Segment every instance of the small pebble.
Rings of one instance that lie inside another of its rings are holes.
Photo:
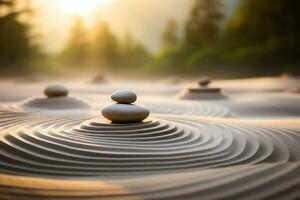
[[[133,91],[125,90],[120,90],[115,92],[114,92],[111,97],[112,100],[118,103],[130,104],[135,102],[137,98],[137,96]]]
[[[200,82],[198,82],[201,87],[207,87],[211,82],[210,78],[208,77],[203,77],[198,81]]]
[[[64,86],[58,85],[50,85],[52,86],[48,86],[44,91],[44,93],[48,98],[59,97],[63,97],[67,96],[69,92]]]

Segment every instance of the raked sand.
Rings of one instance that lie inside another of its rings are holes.
[[[182,100],[175,97],[188,86],[184,84],[155,83],[150,89],[148,84],[127,84],[108,83],[100,85],[65,83],[70,90],[69,96],[50,99],[43,96],[43,88],[47,83],[37,85],[29,84],[20,86],[13,82],[0,84],[0,88],[7,92],[1,93],[0,118],[0,199],[185,199],[300,199],[300,96],[295,93],[290,93],[289,88],[298,84],[297,80],[265,79],[265,84],[260,87],[255,86],[249,89],[245,81],[256,82],[252,80],[229,81],[217,82],[228,98],[224,99],[204,99]],[[112,90],[130,88],[138,93],[138,104],[150,109],[150,117],[141,123],[121,124],[112,124],[101,116],[101,108],[111,103],[110,96]]]

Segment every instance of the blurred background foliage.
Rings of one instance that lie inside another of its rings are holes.
[[[158,63],[152,67],[165,68],[166,73],[173,69],[178,73],[202,73],[217,76],[235,77],[248,76],[259,76],[278,75],[282,73],[300,74],[299,46],[300,42],[299,38],[300,32],[300,14],[299,10],[300,2],[292,0],[243,0],[234,14],[222,28],[221,24],[223,15],[221,0],[195,0],[195,2],[185,28],[185,38],[180,45],[174,46],[163,50],[158,57]]]
[[[238,77],[278,75],[283,73],[300,74],[299,38],[300,34],[300,2],[293,0],[242,0],[235,12],[224,25],[224,9],[222,0],[195,0],[184,25],[184,34],[179,33],[179,25],[174,19],[170,18],[161,34],[162,45],[158,52],[151,52],[128,31],[124,33],[122,37],[118,36],[111,30],[110,25],[101,19],[97,19],[93,26],[88,28],[80,17],[76,17],[69,32],[69,39],[62,51],[55,55],[51,55],[44,52],[42,47],[34,39],[39,36],[32,33],[33,25],[30,19],[34,17],[34,10],[29,3],[21,9],[17,8],[15,0],[0,0],[0,68],[1,76],[41,73],[50,74],[66,74],[66,72],[92,73],[103,74],[107,73],[150,76],[198,76],[202,74],[218,77]]]

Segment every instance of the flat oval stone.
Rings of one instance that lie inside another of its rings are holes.
[[[49,86],[45,89],[44,93],[48,98],[59,97],[63,97],[67,96],[69,92],[64,86],[58,85],[50,85],[52,86]]]
[[[198,82],[201,87],[207,87],[211,82],[210,78],[208,77],[203,77],[198,81],[200,82]]]
[[[111,97],[112,100],[117,102],[118,103],[122,103],[129,104],[135,102],[137,98],[137,96],[133,91],[125,90],[120,90],[115,92],[114,92]]]
[[[115,123],[136,123],[141,122],[149,116],[149,110],[141,106],[129,104],[123,104],[117,103],[119,104],[114,104],[107,106],[102,109],[102,115],[109,120]]]

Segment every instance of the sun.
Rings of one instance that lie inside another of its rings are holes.
[[[111,3],[115,0],[59,0],[58,2],[60,6],[64,13],[73,15],[77,15],[84,16],[91,13],[91,12],[104,5],[110,3]]]

